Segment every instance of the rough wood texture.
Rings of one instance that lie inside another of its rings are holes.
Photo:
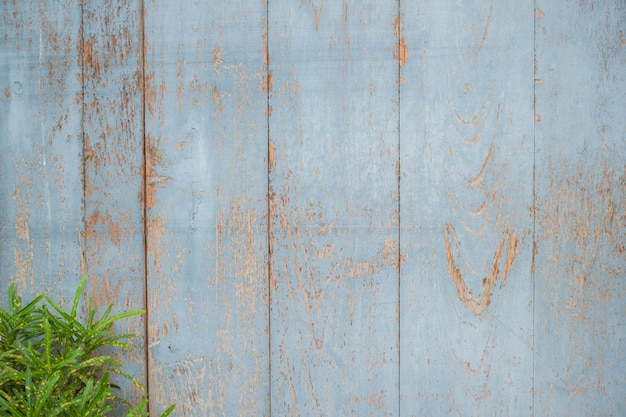
[[[407,45],[400,83],[401,181],[401,246],[404,259],[400,281],[401,367],[401,412],[407,416],[474,415],[526,415],[532,412],[532,287],[531,282],[533,131],[533,46],[532,42],[533,16],[530,4],[475,2],[459,7],[458,3],[433,1],[429,2],[404,2],[400,44]]]
[[[183,416],[236,415],[269,416],[267,222],[267,133],[264,30],[266,10],[262,3],[238,1],[220,4],[208,1],[146,3],[146,63],[147,217],[151,398],[162,407],[173,402],[178,403],[177,414]]]
[[[133,0],[113,2],[92,0],[83,4],[83,37],[80,47],[83,68],[84,196],[85,211],[84,240],[84,270],[90,280],[90,294],[95,306],[104,308],[113,303],[117,310],[144,309],[145,285],[142,189],[143,140],[142,85],[142,53],[141,0]],[[146,382],[144,350],[145,323],[142,318],[125,321],[117,332],[138,334],[138,338],[133,341],[135,348],[132,352],[123,354],[126,370],[140,381]],[[136,398],[142,394],[132,389],[132,395]]]
[[[626,104],[626,13],[623,2],[602,1],[566,2],[537,1],[536,18],[536,151],[537,227],[535,313],[535,415],[579,416],[584,415],[621,415],[626,408],[626,384],[624,369],[626,354],[624,319],[626,315],[626,156],[626,120],[623,115]]]
[[[398,283],[397,279],[398,237],[397,151],[398,147],[397,80],[398,62],[393,58],[397,40],[393,30],[398,11],[395,2],[366,1],[352,4],[287,1],[269,5],[270,105],[271,287],[271,407],[273,415],[298,415],[303,416],[398,415]]]
[[[5,289],[14,281],[25,297],[42,291],[65,297],[79,278],[81,250],[78,243],[81,239],[83,205],[81,112],[81,68],[77,50],[80,44],[81,19],[79,6],[69,1],[67,8],[61,4],[31,2],[5,3],[2,10],[2,23],[0,29],[0,280],[0,297],[4,300]]]
[[[99,307],[114,302],[119,309],[148,308],[147,322],[137,319],[118,330],[140,333],[134,352],[123,358],[128,372],[149,383],[151,411],[156,414],[175,401],[178,416],[265,416],[618,415],[626,408],[624,371],[626,236],[626,10],[622,1],[496,1],[370,0],[355,2],[283,0],[249,1],[33,0],[3,2],[0,32],[0,300],[13,280],[27,296],[41,291],[69,299],[82,272],[91,276],[89,293]]]

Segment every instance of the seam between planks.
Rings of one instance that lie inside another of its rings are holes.
[[[265,62],[264,74],[265,78],[266,102],[266,134],[267,154],[266,158],[267,186],[267,253],[268,257],[267,264],[267,305],[268,351],[267,355],[268,365],[268,403],[267,408],[269,417],[272,416],[272,342],[272,322],[271,317],[272,295],[272,264],[273,246],[272,195],[271,180],[270,176],[271,170],[272,147],[270,133],[270,64],[269,41],[269,0],[265,0],[265,22],[263,29],[265,33],[264,40],[265,55],[263,58]]]
[[[147,191],[147,158],[149,158],[146,140],[146,53],[145,30],[145,0],[140,0],[140,9],[141,47],[141,67],[142,87],[141,96],[142,150],[143,157],[142,168],[142,217],[143,239],[143,256],[144,282],[143,301],[145,313],[144,314],[144,356],[146,397],[148,398],[148,402],[145,408],[150,415],[150,378],[149,343],[149,323],[150,311],[148,303],[149,302],[148,275],[148,244]]]
[[[87,275],[87,267],[85,249],[86,251],[86,231],[87,225],[86,212],[87,188],[86,159],[85,116],[85,44],[84,21],[84,2],[80,1],[80,49],[81,81],[81,109],[80,130],[82,142],[81,168],[82,184],[82,205],[81,209],[82,223],[82,243],[80,235],[78,238],[80,247],[81,271],[81,275]]]
[[[533,132],[533,151],[532,194],[533,198],[532,205],[532,232],[533,238],[531,248],[532,252],[531,257],[530,278],[531,282],[533,307],[532,310],[532,390],[531,402],[532,406],[532,411],[531,415],[535,415],[535,327],[535,257],[537,241],[536,227],[537,213],[537,192],[535,180],[535,173],[537,169],[537,123],[534,118],[537,113],[537,84],[535,81],[537,69],[537,19],[535,16],[535,10],[537,10],[537,0],[534,0],[532,13],[533,25],[533,74],[532,78],[533,84],[533,112],[532,116]]]
[[[402,62],[401,53],[403,32],[402,23],[402,0],[397,0],[397,7],[398,35],[397,42],[398,59],[397,62],[397,137],[397,166],[396,170],[397,178],[397,239],[398,243],[397,260],[397,306],[397,320],[398,324],[397,349],[398,371],[398,393],[397,408],[399,417],[401,414],[402,387],[401,380],[401,309],[401,261],[402,257],[401,252],[402,247],[401,242],[401,76]]]

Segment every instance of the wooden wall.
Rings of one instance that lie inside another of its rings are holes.
[[[0,32],[0,296],[13,281],[25,295],[42,292],[68,299],[82,274],[90,276],[89,295],[99,307],[114,303],[118,309],[145,308],[147,313],[118,330],[139,333],[134,350],[123,358],[127,370],[147,385],[153,413],[175,401],[178,416],[527,416],[618,415],[626,410],[626,99],[626,5],[622,0],[570,1],[541,0],[513,2],[264,0],[250,1],[183,0],[179,1],[122,0],[8,1],[3,2]]]

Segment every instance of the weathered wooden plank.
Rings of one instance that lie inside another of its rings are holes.
[[[626,248],[626,121],[623,114],[626,102],[626,11],[622,1],[557,2],[536,1],[536,144],[537,230],[535,312],[535,415],[579,416],[584,415],[621,415],[626,408],[626,353],[624,320],[626,316]]]
[[[81,70],[76,51],[80,41],[80,9],[75,2],[68,1],[66,5],[49,2],[23,1],[4,3],[0,28],[0,294],[3,303],[6,289],[14,280],[26,300],[35,293],[45,292],[57,297],[71,296],[80,275],[80,248],[78,244],[82,225],[82,195],[81,78]]]
[[[398,64],[393,55],[398,40],[394,33],[394,22],[397,16],[397,1],[376,1],[354,3],[285,1],[275,4],[270,1],[268,14],[270,113],[271,277],[271,407],[273,415],[324,416],[357,415],[397,415],[398,411],[398,188],[398,116],[397,112]]]
[[[85,270],[90,279],[90,294],[95,306],[104,307],[114,303],[116,311],[145,308],[145,284],[142,189],[143,136],[142,95],[142,53],[141,0],[127,0],[112,2],[104,0],[92,0],[83,2],[83,37],[80,47],[83,68],[84,146],[84,193],[85,215],[84,238]],[[123,322],[115,331],[140,335],[133,342],[135,349],[122,357],[127,372],[142,382],[146,381],[144,351],[145,324],[142,318]],[[129,387],[125,397],[137,399],[142,393]]]
[[[159,411],[172,402],[177,403],[177,414],[183,416],[269,416],[269,405],[267,223],[267,99],[265,89],[264,20],[267,12],[262,2],[231,1],[217,4],[208,0],[146,3],[146,43],[147,173],[150,364],[151,401],[159,403]]]
[[[530,3],[405,1],[402,8],[403,28],[400,32],[400,45],[406,45],[400,83],[401,147],[401,245],[403,257],[400,291],[401,411],[406,416],[477,415],[527,415],[532,412],[532,286],[531,281],[533,146],[533,15]]]

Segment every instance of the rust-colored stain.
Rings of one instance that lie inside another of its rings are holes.
[[[269,165],[269,169],[270,171],[274,169],[276,165],[276,148],[272,140],[270,139],[268,143],[268,156],[269,162],[268,160]]]
[[[314,1],[315,0],[309,0],[309,2],[313,12],[313,21],[315,28],[316,31],[319,31],[320,17],[323,10],[323,5],[316,5]]]
[[[460,246],[456,233],[453,226],[448,224],[444,232],[444,237],[446,253],[448,265],[448,271],[456,287],[458,297],[464,304],[466,308],[478,316],[482,314],[489,306],[495,281],[501,279],[501,285],[506,281],[514,260],[517,254],[518,240],[512,233],[504,232],[496,249],[491,265],[487,274],[483,279],[481,293],[477,296],[473,294],[471,289],[469,289],[463,277],[459,266],[460,261],[454,252],[453,243],[456,247]],[[505,243],[507,247],[507,253],[505,259],[505,269],[503,274],[500,273],[500,264],[502,259]]]
[[[273,89],[273,72],[271,69],[268,74],[263,76],[260,81],[261,85],[260,84],[260,89],[262,93],[271,93]]]
[[[93,44],[94,39],[89,38],[83,47],[83,51],[84,57],[83,62],[91,69],[90,74],[94,77],[98,77],[100,73],[100,66],[98,52],[94,51]]]
[[[540,19],[544,17],[546,15],[538,8],[536,8],[535,11],[534,15],[536,19]]]
[[[220,74],[221,70],[221,66],[223,62],[222,57],[221,59],[222,52],[221,48],[215,48],[212,52],[212,68],[214,73],[216,74]]]
[[[21,247],[15,247],[13,250],[13,258],[15,269],[15,281],[21,289],[32,288],[35,282],[34,277],[33,265],[34,263],[34,252],[30,248],[26,250]]]
[[[120,247],[122,239],[132,232],[127,226],[122,227],[119,223],[115,222],[112,216],[107,211],[103,216],[98,209],[94,209],[89,216],[86,222],[85,229],[85,238],[93,245],[91,249],[97,252],[99,251],[101,246],[107,239],[113,246]],[[122,218],[118,218],[118,220],[125,220]]]
[[[90,298],[94,307],[98,309],[107,307],[110,305],[119,305],[119,300],[120,294],[123,288],[123,280],[119,280],[114,284],[112,284],[108,273],[101,274],[93,273],[93,272],[89,275],[90,289],[91,289]]]
[[[263,31],[262,36],[262,49],[263,71],[266,72],[268,70],[271,59],[270,59],[268,43],[268,23],[265,14],[262,18],[262,27]]]
[[[276,216],[276,204],[277,196],[273,189],[273,185],[271,181],[268,184],[268,191],[267,195],[268,205],[268,211],[267,215],[268,219],[268,259],[273,259],[274,252],[273,248],[275,240],[275,236],[274,232]],[[269,287],[271,291],[278,291],[278,288],[275,275],[268,261],[268,267]]]
[[[493,161],[495,149],[495,143],[492,143],[489,148],[487,154],[478,174],[472,178],[465,178],[466,182],[471,186],[476,187],[480,186],[483,182],[489,166],[492,161]],[[488,199],[485,200],[478,210],[473,211],[472,214],[476,215],[481,213],[486,207]]]
[[[176,87],[177,99],[179,107],[179,111],[182,111],[184,104],[184,93],[185,91],[184,82],[186,59],[179,59],[176,63]]]
[[[461,51],[463,59],[466,64],[470,63],[472,59],[480,57],[483,49],[486,44],[493,13],[493,3],[491,3],[481,31],[481,25],[471,25],[470,28],[474,35],[474,39],[466,49]]]
[[[163,151],[157,148],[153,137],[149,133],[146,137],[146,154],[144,155],[145,179],[145,191],[146,195],[144,196],[146,208],[152,208],[155,204],[155,198],[158,186],[165,187],[169,181],[169,177],[158,175],[156,169],[157,166],[162,163],[163,155]]]
[[[22,194],[20,190],[16,187],[13,197],[15,202],[16,202],[17,212],[15,223],[15,230],[17,238],[26,241],[30,241],[29,211],[28,206],[28,199],[26,195]],[[22,185],[24,182],[24,176],[22,173]]]
[[[462,125],[469,126],[471,125],[473,128],[477,128],[481,122],[481,119],[486,109],[490,106],[491,102],[491,96],[487,95],[484,100],[479,111],[475,113],[471,119],[467,120],[462,117],[458,112],[454,105],[453,105],[452,101],[448,100],[449,106],[453,110],[455,117]],[[478,136],[475,136],[474,139],[468,140],[470,139],[465,138],[465,140],[470,142],[475,143]]]
[[[189,85],[192,95],[193,99],[192,103],[194,107],[201,107],[206,103],[206,98],[209,94],[209,81],[201,82],[197,75],[194,75],[192,80]]]
[[[501,287],[508,279],[519,251],[519,246],[526,232],[517,230],[509,224],[514,222],[515,215],[508,215],[503,206],[511,199],[506,195],[508,163],[499,161],[497,153],[503,128],[502,123],[503,103],[496,102],[496,97],[491,89],[484,91],[476,83],[466,82],[458,84],[465,92],[464,96],[447,98],[453,126],[461,141],[450,141],[448,148],[450,170],[455,171],[452,167],[463,166],[464,173],[451,176],[448,192],[452,216],[446,223],[443,233],[443,239],[448,272],[454,284],[458,298],[468,310],[478,317],[484,313],[492,301],[496,281],[500,281]],[[481,56],[489,39],[489,32],[492,22],[493,4],[488,4],[488,10],[474,16],[462,14],[461,19],[470,19],[470,24],[465,23],[456,30],[460,37],[469,35],[467,46],[458,50],[461,60],[454,68],[468,76],[472,74],[471,66],[478,65],[477,60],[490,60]],[[480,267],[474,265],[475,260],[464,255],[464,249],[474,245],[483,245],[486,236],[494,233],[497,244],[484,248],[486,257],[481,262]],[[479,288],[472,288],[468,280],[477,273],[481,284],[471,284]],[[455,229],[454,224],[462,226],[464,234],[460,237]],[[471,99],[475,109],[466,109]],[[466,154],[472,156],[472,162],[467,163]],[[456,81],[456,75],[450,75],[448,79]],[[481,157],[473,156],[475,152],[480,152]]]
[[[156,89],[154,85],[154,79],[155,75],[154,72],[150,72],[145,75],[144,83],[145,87],[144,94],[145,104],[150,116],[153,118],[155,117],[155,109],[157,97],[156,93]]]
[[[9,88],[5,88],[4,92],[4,96],[6,100],[9,100],[11,96],[11,89]]]
[[[165,221],[162,216],[151,216],[148,220],[146,225],[147,229],[146,234],[147,232],[149,238],[148,243],[149,244],[148,251],[153,259],[153,265],[155,268],[156,277],[162,277],[163,273],[161,267],[161,260],[163,253],[163,244],[165,232],[166,232]],[[171,297],[165,297],[162,301],[167,306],[171,301]]]
[[[95,175],[99,172],[101,163],[97,152],[93,149],[90,136],[86,132],[84,142],[83,157],[85,161],[92,169]],[[85,189],[86,196],[90,196],[92,192],[91,183],[85,179],[86,191]]]
[[[398,41],[394,46],[393,53],[393,57],[398,61],[400,70],[401,70],[403,66],[408,60],[408,47],[405,40],[403,32],[403,25],[401,16],[396,16],[394,20],[394,32],[396,37]]]
[[[212,101],[215,105],[216,109],[216,111],[219,115],[223,113],[222,100],[216,85],[214,83],[211,87],[211,93]]]
[[[326,305],[333,305],[334,297],[341,292],[346,280],[355,280],[366,283],[363,291],[368,291],[375,295],[380,290],[373,277],[382,270],[398,269],[398,242],[387,238],[373,255],[360,259],[350,256],[341,256],[340,242],[343,231],[325,219],[321,203],[318,208],[312,204],[307,207],[291,206],[288,194],[276,197],[278,203],[273,214],[278,221],[281,236],[286,239],[282,242],[284,259],[272,265],[272,275],[283,284],[285,288],[275,287],[273,292],[287,298],[292,302],[296,302],[306,310],[306,319],[311,345],[321,356],[324,352],[326,336],[325,328],[317,318]],[[336,235],[338,240],[330,245],[317,245],[315,237],[321,234],[319,229],[323,230],[321,236]],[[330,261],[332,265],[329,272],[322,274],[318,271],[319,265]]]
[[[541,208],[538,212],[537,223],[542,233],[537,236],[538,245],[555,246],[553,258],[544,258],[544,263],[536,267],[544,269],[563,268],[567,279],[562,281],[559,274],[544,277],[550,283],[568,288],[570,297],[567,303],[568,314],[574,313],[581,321],[585,321],[599,303],[611,302],[618,295],[614,293],[614,284],[597,278],[598,272],[618,282],[623,278],[624,272],[620,263],[626,261],[626,216],[617,214],[626,206],[626,170],[622,167],[614,167],[591,156],[587,156],[588,161],[577,166],[552,166],[546,174],[550,180],[544,193],[544,200],[538,201]],[[556,175],[556,170],[571,173],[567,176]],[[567,251],[561,251],[562,245],[570,245]]]
[[[620,331],[623,322],[624,268],[626,257],[626,216],[623,209],[626,205],[626,169],[622,161],[614,153],[620,154],[622,147],[619,137],[595,137],[602,143],[598,147],[569,141],[568,137],[561,135],[560,140],[575,148],[574,152],[581,153],[575,158],[562,158],[558,148],[552,149],[539,177],[543,180],[538,192],[537,241],[540,248],[536,263],[542,290],[551,295],[548,306],[537,303],[537,307],[553,324],[555,331],[544,340],[557,346],[556,358],[561,359],[561,350],[569,353],[563,364],[568,381],[575,381],[567,388],[570,395],[585,396],[585,390],[609,390],[610,380],[601,368],[607,365],[601,361],[610,358],[614,366],[623,363],[623,355],[607,354],[606,346],[613,352],[613,335]],[[583,385],[573,378],[567,367],[583,364],[592,372]],[[601,107],[594,110],[600,114],[604,113]]]
[[[15,280],[21,289],[25,289],[34,285],[34,273],[33,269],[34,263],[34,253],[30,235],[30,217],[28,193],[30,182],[27,176],[22,173],[19,178],[19,183],[14,186],[13,198],[17,213],[15,223],[15,229],[16,237],[21,240],[23,244],[17,245],[13,250],[13,259],[15,267]]]

